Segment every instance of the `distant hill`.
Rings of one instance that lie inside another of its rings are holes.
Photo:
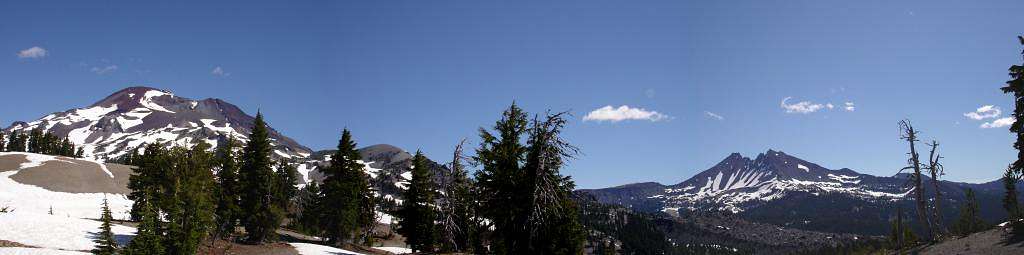
[[[853,233],[869,235],[887,234],[889,221],[898,205],[911,213],[914,207],[908,195],[910,191],[905,175],[884,177],[862,174],[847,168],[833,170],[779,151],[769,150],[752,159],[733,153],[714,166],[680,183],[670,185],[648,182],[601,189],[582,190],[602,202],[620,204],[639,211],[668,213],[675,216],[707,211],[726,211],[748,220],[802,229],[838,233]],[[975,189],[985,219],[990,222],[1002,221],[1007,216],[1000,205],[1004,190],[998,180],[993,182],[978,184],[940,181],[940,190],[943,196],[942,207],[945,221],[949,222],[955,219],[966,188]],[[926,184],[925,191],[930,197],[936,190]]]

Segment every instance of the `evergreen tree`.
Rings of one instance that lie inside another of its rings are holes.
[[[173,163],[165,189],[169,198],[165,202],[163,211],[168,219],[166,244],[167,252],[171,254],[195,254],[199,244],[214,227],[214,216],[215,204],[213,193],[215,184],[212,171],[214,163],[212,154],[208,151],[211,145],[201,142],[191,149],[179,148],[172,149],[171,158]]]
[[[282,218],[282,210],[273,201],[273,193],[274,173],[271,166],[272,162],[270,157],[271,149],[268,130],[262,114],[258,113],[255,119],[249,140],[243,150],[241,167],[239,173],[239,181],[242,216],[241,220],[247,234],[247,240],[252,243],[261,243],[274,237],[275,232],[279,225]]]
[[[360,156],[356,148],[356,143],[352,140],[351,133],[345,128],[339,141],[337,150],[331,157],[329,166],[325,167],[322,171],[326,176],[321,187],[323,194],[323,198],[320,204],[321,221],[325,235],[330,243],[339,245],[348,240],[356,241],[373,222],[374,207],[368,177],[363,170],[365,166],[359,162]]]
[[[6,141],[4,133],[1,130],[0,132],[0,152],[6,151]]]
[[[1012,93],[1014,100],[1014,111],[1012,115],[1015,121],[1009,128],[1010,132],[1016,134],[1016,140],[1013,147],[1018,150],[1018,156],[1016,161],[1012,163],[1006,173],[1004,180],[1007,191],[1006,197],[1004,199],[1004,206],[1009,214],[1009,221],[1013,224],[1015,228],[1020,228],[1020,221],[1024,215],[1021,214],[1019,203],[1017,199],[1016,188],[1017,181],[1024,175],[1024,64],[1019,65],[1011,65],[1009,72],[1010,80],[1006,82],[1006,86],[1000,89],[1005,93]],[[1019,44],[1024,45],[1024,37],[1018,35]],[[1024,56],[1024,51],[1021,51],[1022,58]]]
[[[576,254],[582,252],[585,234],[578,218],[578,207],[571,197],[571,192],[575,186],[569,177],[562,176],[558,171],[566,160],[574,155],[577,149],[561,138],[561,131],[565,124],[564,113],[548,114],[541,119],[537,118],[529,126],[524,112],[513,104],[493,128],[500,134],[496,136],[481,128],[481,145],[477,152],[476,160],[484,168],[477,172],[479,190],[478,196],[482,199],[482,216],[493,221],[495,231],[492,246],[497,254]],[[529,134],[528,146],[522,145],[521,139],[524,134]]]
[[[438,218],[440,237],[441,251],[449,252],[471,251],[471,238],[477,230],[473,215],[474,203],[472,191],[472,184],[465,169],[461,162],[464,156],[462,155],[463,139],[456,147],[450,169],[442,180],[441,188],[442,192],[438,200]]]
[[[960,216],[953,226],[953,231],[956,235],[963,236],[969,235],[969,234],[981,231],[987,228],[987,224],[981,219],[980,212],[980,207],[976,199],[974,191],[971,189],[966,189],[965,194],[966,198],[960,209]]]
[[[323,199],[322,193],[317,182],[311,182],[300,190],[297,200],[298,207],[297,214],[297,222],[295,227],[304,233],[315,236],[321,236],[322,232],[320,224],[321,210],[320,205]]]
[[[28,137],[27,135],[23,133],[19,130],[13,130],[10,135],[9,142],[7,145],[7,151],[12,152],[26,152],[26,145]]]
[[[165,254],[163,245],[164,241],[163,236],[163,232],[155,209],[151,205],[147,204],[141,210],[141,222],[137,228],[136,235],[124,250],[125,254],[132,255],[161,255]]]
[[[504,111],[500,120],[496,122],[493,128],[497,135],[483,128],[479,130],[481,141],[474,160],[483,168],[476,172],[476,178],[478,186],[476,197],[480,199],[481,218],[489,219],[494,230],[491,240],[491,249],[498,254],[518,254],[512,248],[523,245],[520,237],[525,236],[523,225],[526,219],[521,217],[527,215],[525,210],[531,202],[522,190],[521,184],[524,176],[521,165],[528,149],[520,142],[527,130],[527,124],[526,113],[513,103],[508,109]]]
[[[298,191],[296,184],[300,181],[296,167],[285,160],[282,160],[278,162],[277,170],[275,174],[275,199],[278,206],[287,212],[290,207],[291,200],[297,195]]]
[[[216,163],[219,167],[217,174],[217,179],[219,183],[216,187],[216,199],[217,203],[215,212],[215,216],[217,229],[217,234],[231,234],[234,230],[240,214],[240,205],[238,175],[238,163],[234,153],[237,143],[234,139],[229,137],[226,142],[218,146],[216,153]]]
[[[402,235],[406,238],[406,243],[411,247],[413,251],[430,253],[434,251],[437,230],[435,224],[435,214],[433,206],[434,202],[434,189],[433,176],[431,172],[426,157],[418,150],[412,160],[412,178],[407,190],[403,194],[403,202],[399,211],[399,224],[398,233]]]
[[[100,231],[93,242],[96,244],[91,251],[92,254],[108,255],[117,254],[118,250],[118,245],[114,239],[114,235],[111,229],[111,224],[112,218],[110,209],[106,199],[103,199],[103,205],[100,219],[101,223]]]
[[[559,171],[567,159],[576,155],[578,149],[570,144],[561,137],[561,132],[566,124],[565,113],[549,114],[540,119],[535,118],[531,126],[527,159],[524,169],[526,173],[524,184],[531,202],[523,226],[527,226],[526,247],[517,247],[517,250],[540,254],[582,254],[585,240],[585,233],[578,219],[578,206],[571,196],[575,186],[569,177],[562,176]]]
[[[130,212],[130,219],[133,221],[140,221],[145,207],[157,200],[165,193],[161,191],[158,181],[164,179],[166,168],[166,152],[164,148],[157,144],[150,144],[145,146],[145,150],[144,154],[133,156],[129,163],[134,166],[134,173],[129,177],[128,188],[131,190],[127,197],[134,202]],[[154,204],[152,206],[156,207],[158,205]]]
[[[29,131],[28,145],[28,152],[35,153],[44,153],[42,150],[43,135],[41,130],[39,128],[35,128]]]

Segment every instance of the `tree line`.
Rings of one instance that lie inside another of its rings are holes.
[[[13,130],[7,134],[0,132],[0,152],[24,152],[80,158],[83,157],[84,152],[83,148],[77,146],[66,136],[62,138],[48,131],[44,131],[40,128],[35,128],[26,133],[19,130]]]
[[[343,130],[337,148],[327,163],[317,168],[326,176],[321,183],[311,182],[300,190],[295,187],[299,180],[293,163],[272,158],[267,126],[261,113],[257,113],[249,140],[239,149],[237,142],[229,138],[214,148],[202,142],[190,148],[180,147],[166,148],[158,144],[148,144],[118,160],[135,168],[130,178],[128,198],[134,201],[129,219],[138,223],[138,235],[125,247],[116,247],[116,242],[101,241],[110,229],[102,228],[95,252],[102,254],[195,254],[203,240],[225,240],[255,244],[275,241],[285,219],[298,231],[322,238],[324,244],[342,248],[354,245],[371,246],[380,236],[374,234],[382,212],[398,218],[397,231],[414,251],[424,253],[531,254],[579,254],[584,251],[585,231],[579,220],[579,208],[571,194],[575,186],[570,177],[561,174],[560,169],[579,150],[561,137],[566,123],[566,113],[547,113],[531,116],[513,103],[492,127],[479,129],[480,143],[473,156],[463,155],[464,140],[455,147],[452,162],[440,170],[433,170],[423,152],[417,151],[411,162],[412,177],[392,210],[372,186],[350,131]],[[103,209],[101,221],[110,222],[109,209]],[[480,167],[471,177],[466,165]]]

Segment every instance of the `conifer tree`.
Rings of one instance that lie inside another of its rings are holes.
[[[965,236],[985,229],[988,225],[981,219],[980,212],[980,207],[976,199],[974,191],[971,189],[966,189],[965,194],[966,198],[960,209],[960,214],[958,219],[953,226],[953,230],[956,235]]]
[[[129,177],[128,188],[131,190],[127,197],[134,202],[130,212],[130,220],[139,222],[142,218],[143,208],[156,201],[165,193],[160,190],[159,181],[163,179],[168,168],[166,165],[166,153],[164,148],[157,144],[150,144],[145,146],[145,150],[144,154],[133,156],[129,163],[134,166],[134,173]],[[151,204],[156,210],[157,204]]]
[[[165,254],[163,243],[164,243],[162,227],[155,209],[150,204],[146,204],[141,210],[141,221],[137,228],[136,236],[133,238],[124,251],[126,255],[161,255]]]
[[[296,185],[298,182],[298,173],[296,167],[285,160],[280,160],[278,163],[277,170],[275,173],[275,199],[278,206],[287,212],[292,199],[297,195],[298,191]]]
[[[1019,203],[1016,188],[1017,183],[1024,174],[1024,64],[1019,65],[1011,65],[1009,72],[1010,80],[1006,82],[1006,86],[1001,88],[1002,92],[1008,94],[1012,93],[1014,100],[1014,111],[1012,115],[1015,121],[1009,128],[1010,132],[1016,134],[1016,140],[1013,147],[1018,151],[1018,158],[1009,167],[1004,177],[1004,185],[1007,192],[1003,202],[1004,208],[1009,212],[1009,220],[1014,226],[1014,228],[1021,228],[1024,223],[1020,223],[1023,216]],[[1019,43],[1024,46],[1024,36],[1018,36]],[[1024,58],[1024,51],[1021,51],[1022,60]]]
[[[508,109],[504,111],[500,120],[492,127],[497,134],[493,134],[486,129],[480,128],[481,143],[473,159],[483,168],[476,172],[476,178],[478,186],[477,196],[480,200],[480,213],[483,218],[489,219],[494,230],[491,245],[493,251],[499,254],[517,254],[512,248],[524,245],[522,238],[525,234],[522,223],[526,221],[525,217],[525,210],[531,202],[522,190],[520,184],[524,177],[521,165],[528,149],[520,142],[527,130],[527,120],[526,113],[513,103]]]
[[[114,239],[114,235],[111,229],[111,224],[112,218],[108,203],[104,198],[103,203],[102,211],[100,219],[101,223],[100,231],[93,242],[96,244],[91,251],[92,254],[105,255],[110,255],[117,254],[118,250],[118,245]]]
[[[6,141],[4,133],[1,130],[0,133],[0,152],[2,152],[6,151]]]
[[[329,166],[325,167],[322,171],[326,176],[321,187],[323,194],[323,198],[320,204],[324,234],[330,243],[339,245],[348,240],[358,241],[358,238],[369,225],[374,224],[372,216],[374,208],[368,177],[363,170],[364,165],[359,162],[360,158],[354,142],[349,131],[344,129],[337,150],[331,157]]]
[[[234,151],[237,146],[237,142],[233,138],[229,137],[226,142],[218,146],[217,150],[215,154],[219,170],[217,172],[217,179],[219,183],[216,187],[216,199],[217,203],[215,211],[217,234],[231,234],[234,230],[240,214],[240,205],[238,175],[238,163]]]
[[[297,228],[303,232],[315,236],[321,236],[322,232],[320,224],[321,210],[320,205],[323,199],[323,194],[316,182],[311,182],[300,190],[297,200],[298,207],[297,216]]]
[[[239,181],[242,216],[241,220],[247,234],[247,240],[252,243],[261,243],[274,237],[275,232],[279,225],[282,218],[282,210],[273,202],[273,193],[274,173],[272,169],[272,161],[270,157],[271,149],[267,127],[262,114],[258,113],[255,119],[249,140],[243,150],[241,167],[239,171]]]
[[[517,250],[540,254],[582,254],[585,234],[578,218],[578,205],[571,198],[575,186],[569,177],[562,176],[559,170],[566,161],[577,154],[578,149],[570,144],[561,137],[561,133],[566,123],[564,113],[547,114],[542,118],[535,118],[530,128],[527,159],[524,169],[526,173],[524,185],[531,201],[523,227],[527,227],[526,235],[527,247],[517,247]]]
[[[28,145],[28,152],[35,153],[42,153],[42,142],[43,134],[39,128],[35,128],[29,131]]]
[[[450,169],[443,178],[439,178],[444,182],[440,185],[442,192],[438,200],[438,217],[441,251],[449,252],[471,251],[470,238],[476,230],[476,224],[473,219],[474,201],[472,197],[472,184],[462,163],[463,157],[462,150],[465,139],[456,146]]]
[[[429,253],[434,251],[437,230],[435,225],[434,196],[435,190],[433,180],[433,175],[431,172],[426,157],[418,150],[412,160],[412,178],[407,189],[403,194],[403,202],[399,211],[399,224],[398,233],[402,235],[406,238],[406,243],[411,247],[413,251]]]
[[[201,142],[191,149],[179,148],[172,149],[171,158],[173,165],[165,189],[169,197],[165,202],[163,211],[168,219],[166,234],[167,252],[171,254],[195,254],[199,244],[214,227],[213,218],[215,207],[213,192],[215,183],[213,177],[213,156],[209,151],[210,145]]]

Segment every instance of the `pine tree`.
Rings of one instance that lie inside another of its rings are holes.
[[[163,210],[168,220],[166,231],[166,246],[168,254],[195,254],[199,244],[214,227],[214,215],[215,205],[213,193],[215,183],[212,172],[214,163],[212,154],[208,151],[211,145],[201,142],[191,149],[179,148],[172,149],[171,156],[173,163],[165,189],[170,198],[164,201]]]
[[[298,193],[297,185],[299,176],[296,167],[285,160],[282,160],[278,162],[277,170],[275,174],[275,199],[278,206],[287,212],[290,207],[291,201]]]
[[[481,143],[473,159],[483,168],[476,172],[476,176],[478,191],[476,195],[480,200],[481,217],[489,219],[494,229],[491,246],[493,251],[499,254],[517,254],[513,247],[521,246],[523,241],[521,237],[525,236],[523,224],[527,220],[521,216],[526,215],[525,210],[530,203],[529,199],[522,190],[521,183],[524,178],[524,172],[521,167],[527,150],[521,141],[527,130],[527,124],[526,113],[513,103],[508,109],[504,111],[500,120],[496,122],[493,128],[497,135],[493,134],[484,128],[480,128]]]
[[[1,130],[0,133],[0,152],[2,152],[6,151],[6,141],[4,133]]]
[[[273,238],[282,218],[282,209],[273,203],[273,193],[274,173],[271,166],[272,162],[270,157],[271,149],[267,127],[262,114],[258,113],[255,119],[249,140],[243,150],[241,167],[239,173],[239,181],[242,216],[241,220],[247,234],[247,240],[252,243],[260,243]]]
[[[531,201],[524,224],[527,228],[526,246],[516,249],[530,253],[549,254],[582,254],[586,235],[578,218],[578,207],[571,197],[575,186],[569,177],[562,176],[559,171],[567,159],[577,154],[578,149],[570,144],[561,137],[561,132],[566,124],[565,113],[547,114],[541,119],[535,118],[531,126],[527,159],[525,166],[526,176],[524,184]]]
[[[138,226],[136,235],[124,250],[125,254],[130,255],[161,255],[165,254],[163,243],[164,241],[162,227],[155,209],[151,205],[147,204],[141,209],[141,222]]]
[[[161,146],[157,144],[150,144],[145,146],[145,150],[144,154],[134,156],[128,163],[134,165],[134,173],[129,177],[128,188],[131,190],[127,198],[134,201],[130,213],[130,219],[133,221],[140,221],[143,208],[156,201],[165,193],[161,191],[158,181],[164,179],[165,172],[168,168],[166,165],[166,150]],[[151,205],[157,208],[157,203]]]
[[[307,234],[315,236],[322,236],[322,229],[320,225],[321,208],[320,205],[323,199],[322,193],[317,182],[311,182],[300,190],[297,200],[297,204],[298,204],[296,228]]]
[[[321,221],[325,235],[330,243],[339,245],[348,240],[356,240],[373,222],[374,207],[368,177],[363,170],[364,166],[360,161],[360,156],[356,148],[356,143],[352,140],[351,133],[345,128],[339,141],[337,150],[331,157],[329,166],[325,167],[322,171],[326,176],[321,187],[323,194],[323,198],[320,204]]]
[[[988,225],[981,219],[980,212],[980,207],[976,199],[974,191],[971,189],[966,189],[965,194],[966,198],[960,209],[960,214],[958,219],[953,226],[953,231],[956,235],[965,236],[985,229]]]
[[[1019,223],[1023,216],[1017,199],[1016,186],[1017,182],[1024,174],[1024,64],[1019,65],[1012,65],[1009,69],[1009,75],[1012,79],[1006,82],[1006,86],[1001,88],[1003,93],[1012,93],[1014,100],[1014,111],[1012,115],[1015,121],[1009,128],[1010,132],[1016,134],[1016,140],[1013,147],[1018,151],[1018,159],[1010,165],[1005,175],[1004,180],[1007,193],[1004,199],[1004,208],[1009,212],[1009,220],[1014,226],[1014,228],[1022,228],[1024,224]],[[1024,37],[1018,35],[1019,44],[1024,45]],[[1022,58],[1024,58],[1024,51],[1021,51]]]
[[[217,163],[219,166],[217,173],[217,179],[219,183],[216,187],[216,198],[217,204],[215,214],[217,230],[217,234],[231,234],[234,230],[240,215],[240,207],[238,171],[238,163],[234,153],[237,143],[233,138],[229,137],[226,142],[219,146],[215,154]]]
[[[115,240],[114,235],[111,229],[111,224],[112,218],[108,203],[104,198],[103,203],[102,211],[100,219],[101,223],[100,231],[94,241],[95,245],[91,252],[92,254],[109,255],[117,254],[118,250],[118,245]]]
[[[35,153],[42,153],[42,140],[43,136],[42,132],[39,128],[35,128],[29,131],[28,146],[28,152]]]
[[[440,235],[441,252],[458,252],[471,250],[471,238],[477,230],[473,215],[474,201],[472,197],[472,184],[462,163],[463,158],[462,151],[465,139],[456,146],[452,163],[444,178],[439,178],[444,182],[440,185],[442,192],[438,200],[438,219]]]
[[[494,127],[500,136],[493,135],[485,129],[481,129],[481,145],[477,152],[476,161],[484,168],[477,172],[479,190],[478,197],[482,198],[482,216],[493,221],[495,231],[492,246],[497,254],[574,254],[582,252],[585,235],[578,219],[578,207],[571,198],[571,192],[575,186],[569,177],[562,176],[558,171],[566,160],[574,155],[577,149],[561,138],[561,131],[565,124],[564,113],[548,114],[541,119],[537,117],[529,126],[524,112],[513,103]],[[529,134],[528,146],[522,145],[521,139],[524,134]]]
[[[406,238],[406,243],[409,244],[413,251],[430,253],[434,251],[436,239],[435,212],[433,207],[435,190],[433,180],[433,175],[431,172],[426,157],[418,150],[412,160],[412,178],[407,189],[403,194],[403,202],[399,214],[400,219],[398,233],[402,235]]]

